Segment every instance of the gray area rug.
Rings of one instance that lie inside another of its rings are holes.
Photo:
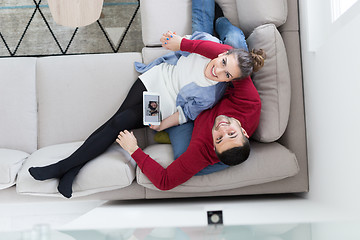
[[[58,25],[53,21],[48,5],[47,0],[0,0],[0,57],[21,56],[45,56],[54,55],[85,54],[127,52],[139,52],[143,47],[141,35],[141,26],[138,0],[104,0],[104,3],[100,19],[96,22],[88,26],[77,28],[71,28]]]

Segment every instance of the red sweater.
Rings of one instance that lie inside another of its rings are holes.
[[[190,144],[185,153],[175,160],[165,169],[148,155],[143,152],[140,148],[132,154],[133,159],[135,160],[142,171],[157,188],[161,190],[169,190],[185,182],[201,170],[209,165],[219,162],[219,160],[215,154],[211,131],[214,123],[215,118],[219,115],[224,115],[238,119],[250,137],[257,128],[259,121],[261,106],[260,97],[249,76],[241,80],[233,82],[235,88],[228,88],[223,98],[213,108],[202,112],[196,119],[194,123],[194,128]],[[215,58],[221,53],[231,48],[230,46],[220,44],[208,41],[194,40],[188,40],[184,39],[181,44],[181,50],[185,51],[198,53],[210,58]]]

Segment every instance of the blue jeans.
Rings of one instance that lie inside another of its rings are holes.
[[[177,126],[169,128],[165,130],[169,135],[170,140],[173,148],[174,154],[174,159],[177,159],[182,154],[186,151],[190,143],[191,137],[193,131],[194,123],[192,122],[187,122],[187,123]],[[207,166],[202,170],[195,175],[199,176],[200,175],[204,175],[219,171],[229,167],[229,166],[221,162],[215,163],[217,164]],[[198,159],[194,159],[195,162]]]
[[[213,35],[213,23],[215,15],[215,0],[192,0],[192,34],[196,31],[209,33],[209,34]]]
[[[206,32],[213,35],[214,26],[215,8],[215,0],[192,0],[192,32],[198,31],[201,32]],[[219,36],[221,42],[231,46],[237,48],[248,50],[248,49],[244,34],[242,30],[232,25],[228,19],[224,17],[221,17],[216,20],[215,25],[215,30]]]
[[[185,152],[190,143],[194,125],[195,124],[191,121],[181,125],[175,126],[164,130],[168,133],[170,139],[173,150],[174,155],[174,159],[176,159]]]
[[[215,29],[219,36],[220,40],[223,44],[229,45],[235,48],[239,49],[243,49],[247,51],[248,51],[248,47],[246,41],[243,31],[231,24],[229,20],[225,17],[221,17],[216,20],[215,25]]]

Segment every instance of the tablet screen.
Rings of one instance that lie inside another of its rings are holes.
[[[160,124],[161,121],[160,116],[160,99],[159,95],[149,94],[144,93],[144,123],[147,124]]]

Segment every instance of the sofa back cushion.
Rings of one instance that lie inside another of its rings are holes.
[[[84,55],[72,56],[63,56],[39,58],[37,65],[37,84],[39,111],[38,113],[39,121],[39,148],[55,144],[78,141],[84,140],[96,129],[115,113],[127,95],[130,88],[136,79],[138,75],[134,69],[134,61],[141,61],[141,53],[120,53],[118,54]]]
[[[167,32],[168,30],[175,31],[178,35],[182,36],[187,34],[191,34],[191,0],[141,0],[140,5],[140,9],[142,25],[142,32],[143,42],[145,46],[161,46],[160,39],[163,33]]]
[[[288,11],[287,18],[285,23],[279,27],[279,30],[282,34],[282,32],[287,31],[294,32],[299,31],[299,15],[298,0],[287,0],[287,7]]]
[[[36,79],[36,58],[1,58],[0,61],[1,76],[0,81],[0,148],[5,148],[24,151],[30,153],[37,149],[37,115],[35,77]]]
[[[246,36],[249,36],[254,29],[259,26],[265,24],[269,23],[273,23],[277,28],[286,22],[288,10],[287,9],[287,0],[236,0],[237,10],[239,21],[239,26],[243,31]]]

